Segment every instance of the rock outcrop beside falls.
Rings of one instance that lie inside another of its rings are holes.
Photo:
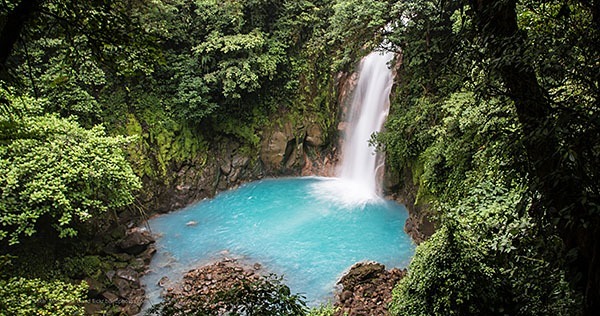
[[[417,245],[429,238],[436,231],[436,223],[432,218],[432,211],[430,207],[427,203],[419,202],[417,198],[419,187],[413,181],[411,170],[404,170],[401,175],[386,168],[384,179],[384,192],[388,198],[396,201],[406,207],[409,215],[406,221],[404,229]]]

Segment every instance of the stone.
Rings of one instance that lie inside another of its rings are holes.
[[[104,307],[102,304],[98,303],[85,303],[84,305],[85,315],[104,315],[103,310],[104,312]]]
[[[387,307],[391,301],[392,291],[397,282],[406,274],[406,270],[402,270],[395,268],[388,271],[383,265],[373,262],[364,262],[356,264],[342,277],[338,283],[343,285],[343,291],[337,294],[337,300],[335,305],[339,310],[333,315],[342,316],[346,311],[348,315],[388,315]]]
[[[350,291],[346,290],[345,292],[344,290],[340,296],[340,299],[342,302],[347,301],[351,299],[352,299],[353,295],[354,294]]]
[[[317,147],[322,146],[324,142],[323,137],[323,132],[320,126],[316,124],[311,124],[308,128],[306,132],[306,136],[305,141],[309,146]]]
[[[96,279],[88,277],[87,277],[83,280],[87,283],[88,287],[88,294],[90,297],[94,297],[99,295],[106,289],[103,283]]]
[[[136,258],[131,261],[130,262],[130,267],[138,272],[143,272],[146,268],[146,264],[143,258]]]
[[[125,252],[132,255],[137,255],[143,252],[147,249],[149,245],[155,242],[154,238],[152,238],[148,232],[137,229],[135,229],[128,234],[119,242],[118,246]]]
[[[112,281],[112,280],[116,273],[116,271],[112,270],[110,270],[105,273],[105,274],[107,278],[107,279]]]
[[[243,155],[236,154],[232,159],[232,166],[237,169],[239,168],[246,167],[248,164],[250,160],[250,158],[246,156],[241,156]]]
[[[136,315],[140,312],[140,308],[137,306],[133,304],[128,304],[124,306],[123,306],[121,310],[121,313],[127,315]]]
[[[115,253],[111,255],[119,261],[123,262],[127,262],[131,260],[132,260],[133,257],[129,254],[125,253]]]
[[[303,152],[303,148],[302,143],[298,143],[297,144],[295,140],[288,142],[286,149],[286,154],[285,154],[283,163],[285,163],[285,168],[291,169],[299,163],[302,159],[304,154]]]
[[[149,264],[151,260],[151,259],[156,252],[156,248],[153,246],[149,246],[145,251],[138,255],[138,258],[141,258],[144,262],[145,264]]]
[[[224,162],[220,167],[221,172],[225,175],[229,175],[230,174],[232,169],[232,165],[228,162]]]
[[[282,162],[284,157],[287,146],[288,141],[288,137],[284,133],[280,131],[275,131],[268,140],[263,146],[260,154],[262,162],[264,163],[272,168],[278,168]]]
[[[158,281],[157,285],[158,283],[159,286],[164,288],[169,282],[169,278],[166,276],[164,276]]]
[[[133,289],[130,295],[128,300],[128,304],[136,306],[139,308],[141,308],[145,300],[145,291],[142,289]]]
[[[130,293],[132,288],[129,282],[126,280],[120,278],[116,278],[113,280],[113,284],[118,290],[119,296],[123,297],[127,297]]]
[[[226,291],[238,286],[244,281],[255,281],[259,279],[258,274],[249,266],[240,266],[235,260],[226,259],[189,271],[185,274],[183,280],[172,288],[168,288],[166,296],[187,297],[194,295],[202,294],[202,299],[207,299],[209,303],[211,299],[215,299],[222,291]]]
[[[398,190],[398,188],[401,184],[402,178],[401,180],[399,172],[392,170],[392,168],[387,168],[387,166],[384,170],[383,181],[383,186],[384,192],[394,192]]]
[[[101,296],[105,298],[109,304],[113,304],[119,300],[119,296],[114,293],[109,291],[104,291]]]
[[[343,285],[344,289],[352,290],[355,286],[368,280],[374,278],[378,277],[381,273],[385,271],[385,266],[381,264],[372,262],[363,262],[355,264],[337,283]]]
[[[139,282],[139,274],[134,270],[128,267],[129,268],[119,269],[116,271],[116,275],[120,278],[131,282]]]
[[[190,185],[177,185],[176,188],[177,191],[189,191],[191,187]]]

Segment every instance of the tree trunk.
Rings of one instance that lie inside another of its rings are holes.
[[[11,11],[6,16],[0,31],[0,76],[4,75],[7,70],[6,64],[9,57],[12,52],[14,47],[20,36],[25,24],[39,8],[39,6],[43,0],[23,0]]]
[[[516,0],[470,0],[473,16],[481,37],[490,57],[497,61],[497,70],[515,106],[517,114],[525,135],[524,145],[527,153],[533,180],[533,188],[541,192],[543,205],[547,207],[547,214],[539,213],[531,215],[540,218],[547,216],[545,220],[559,219],[557,230],[565,245],[565,253],[573,249],[577,249],[578,257],[570,266],[573,280],[577,280],[577,275],[582,278],[574,285],[585,294],[585,315],[595,315],[600,308],[600,268],[598,255],[600,223],[596,217],[587,212],[581,199],[584,195],[583,186],[577,179],[576,174],[563,163],[559,153],[560,145],[552,121],[553,111],[545,91],[540,85],[533,68],[525,62],[524,50],[526,36],[518,29],[516,13]]]

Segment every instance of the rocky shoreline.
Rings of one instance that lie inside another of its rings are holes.
[[[123,236],[116,241],[109,242],[102,250],[105,255],[114,258],[111,269],[98,276],[92,277],[88,276],[84,280],[88,286],[88,301],[84,303],[86,315],[135,315],[139,313],[146,298],[144,290],[140,282],[140,277],[145,273],[156,250],[153,245],[155,241],[149,232],[137,227],[133,227],[124,231],[118,229],[114,231],[115,236]]]
[[[220,261],[213,263],[188,271],[184,276],[182,281],[174,286],[166,289],[165,297],[171,298],[175,297],[181,300],[185,300],[190,297],[201,297],[208,303],[214,300],[219,293],[241,285],[244,281],[253,282],[258,281],[261,275],[261,265],[257,263],[252,267],[243,266],[235,259],[225,258]],[[215,305],[214,308],[219,308]]]
[[[334,305],[337,309],[336,315],[388,315],[387,308],[391,300],[393,287],[406,275],[406,269],[393,268],[387,271],[382,264],[374,262],[354,264],[338,283],[342,287],[335,295]],[[185,297],[198,294],[208,297],[223,290],[230,288],[242,280],[257,280],[262,273],[266,273],[258,262],[252,266],[245,266],[233,259],[226,258],[220,261],[189,271],[184,277],[182,283],[173,285],[167,282],[166,296],[174,296]],[[416,185],[403,185],[401,190],[395,187],[401,194],[388,195],[387,199],[392,199],[407,206],[410,215],[405,224],[405,230],[417,244],[427,239],[434,232],[435,226],[427,217],[427,207],[415,205]],[[147,232],[138,232],[131,233],[119,243],[119,247],[139,251],[139,247],[144,247],[144,255],[148,258],[142,272],[138,270],[140,277],[148,267],[149,260],[154,250],[150,242],[146,242],[147,238],[151,238]],[[140,301],[139,280],[136,280],[124,290],[118,290],[119,298],[128,303]],[[121,311],[131,315],[130,311],[139,312],[140,306],[136,303],[121,306]],[[136,290],[127,292],[128,287]],[[142,289],[142,299],[144,294]]]
[[[202,305],[218,311],[221,307],[214,303],[218,299],[218,295],[231,290],[241,285],[245,282],[255,282],[268,273],[258,262],[250,266],[241,263],[235,259],[227,258],[219,261],[190,270],[184,276],[181,282],[173,285],[165,282],[165,298],[177,301],[180,306],[187,306],[191,304],[197,304],[200,300]],[[393,288],[400,279],[405,276],[406,270],[396,269],[386,270],[384,265],[374,262],[362,262],[354,265],[349,270],[337,283],[343,288],[336,293],[334,305],[336,309],[335,316],[388,315],[387,307],[391,300]]]
[[[387,307],[391,299],[391,294],[394,287],[399,280],[406,275],[406,270],[394,268],[387,271],[383,265],[374,262],[354,264],[338,283],[342,289],[336,293],[333,304],[337,309],[336,315],[387,315]],[[152,236],[146,231],[136,228],[129,230],[124,238],[117,243],[117,248],[113,250],[124,252],[133,258],[133,268],[128,266],[126,271],[116,271],[110,277],[114,285],[111,290],[100,293],[100,297],[113,306],[117,305],[121,313],[132,315],[139,313],[145,296],[144,291],[139,282],[139,278],[147,271],[150,260],[155,251]],[[229,288],[242,279],[255,280],[264,272],[259,262],[251,267],[242,265],[234,259],[225,258],[221,261],[191,270],[184,277],[182,283],[165,289],[168,296],[179,295],[184,296],[194,294],[211,295],[225,289]],[[396,194],[387,197],[406,205],[409,210],[409,217],[405,225],[405,230],[416,243],[420,243],[431,235],[434,230],[434,224],[427,219],[426,214],[427,210],[422,207],[414,205],[416,187],[403,188],[401,198]]]

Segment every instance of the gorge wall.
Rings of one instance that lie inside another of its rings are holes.
[[[172,163],[170,167],[171,179],[143,179],[145,190],[138,197],[139,201],[149,213],[162,213],[181,208],[203,199],[212,197],[219,192],[235,187],[246,182],[274,176],[329,175],[335,164],[336,147],[326,137],[327,133],[318,123],[301,121],[276,124],[264,128],[259,150],[250,152],[237,141],[233,139],[226,139],[216,144],[211,144],[210,153],[200,153],[192,159],[181,163]]]

